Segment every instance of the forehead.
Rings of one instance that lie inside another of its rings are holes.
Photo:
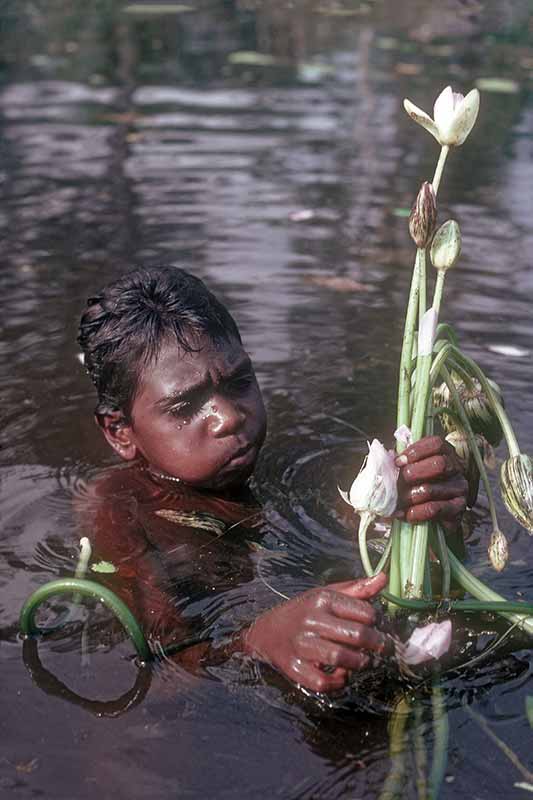
[[[141,373],[137,398],[151,399],[156,402],[161,395],[184,390],[188,387],[205,382],[211,382],[215,384],[227,374],[231,373],[239,363],[247,360],[247,355],[240,343],[233,338],[215,343],[207,337],[200,337],[192,343],[193,352],[185,351],[176,341],[171,339],[164,342],[155,360],[144,368]]]

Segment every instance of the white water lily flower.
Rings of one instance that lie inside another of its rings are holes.
[[[449,650],[451,644],[452,632],[452,625],[450,620],[446,620],[440,623],[432,623],[415,629],[401,653],[402,658],[407,664],[414,665],[420,664],[433,659],[438,659]]]
[[[465,96],[459,93],[453,92],[451,86],[447,86],[438,97],[434,105],[434,119],[407,99],[404,100],[404,108],[412,119],[431,133],[442,146],[459,146],[464,142],[475,124],[479,109],[479,90],[473,89]]]
[[[386,450],[379,440],[374,439],[369,446],[369,453],[359,473],[353,483],[348,493],[339,489],[341,496],[348,503],[359,513],[369,513],[372,517],[381,516],[389,516],[395,511],[398,499],[397,483],[399,469],[395,464],[395,452]]]

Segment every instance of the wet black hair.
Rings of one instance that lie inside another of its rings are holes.
[[[98,392],[98,402],[95,412],[98,418],[110,413],[120,411],[129,420],[134,399],[139,386],[142,370],[156,359],[163,343],[173,337],[183,352],[193,352],[199,336],[207,336],[215,345],[234,338],[241,342],[237,325],[224,305],[211,293],[200,279],[180,268],[169,266],[162,266],[134,270],[108,285],[87,300],[87,307],[80,320],[78,341],[83,351],[85,367]]]

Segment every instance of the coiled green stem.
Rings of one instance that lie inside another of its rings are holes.
[[[50,631],[38,627],[35,622],[35,615],[41,604],[53,596],[76,593],[80,596],[92,598],[100,602],[115,615],[132,641],[139,657],[145,663],[153,658],[150,648],[142,630],[134,616],[122,600],[109,589],[93,581],[73,578],[66,578],[51,581],[37,589],[26,601],[21,610],[19,623],[22,634],[27,636],[45,634]]]

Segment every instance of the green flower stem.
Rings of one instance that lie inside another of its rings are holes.
[[[521,454],[519,446],[508,416],[495,394],[487,378],[479,366],[470,358],[462,353],[459,348],[452,346],[451,351],[455,359],[479,380],[482,387],[498,418],[508,446],[510,456],[514,457]]]
[[[533,614],[533,604],[507,602],[503,597],[487,587],[484,583],[474,576],[470,572],[452,552],[448,550],[451,571],[453,576],[462,587],[476,598],[481,601],[486,610],[494,610],[503,615],[529,634],[533,636],[533,617],[528,615]],[[467,601],[461,601],[463,607]],[[499,602],[500,606],[496,607]]]
[[[437,524],[435,534],[434,532],[435,549],[438,554],[442,575],[442,586],[441,593],[443,598],[449,597],[451,580],[451,573],[445,534],[441,525]]]
[[[374,575],[378,574],[386,569],[387,563],[390,557],[392,548],[392,532],[388,540],[384,551],[372,573]]]
[[[437,195],[446,161],[449,151],[449,146],[442,146],[438,161],[436,167],[432,183],[433,188],[435,195]]]
[[[405,588],[405,595],[408,597],[418,598],[422,596],[424,585],[424,579],[427,561],[427,554],[429,530],[429,523],[425,522],[414,525],[411,558],[411,567],[408,582]]]
[[[400,530],[399,534],[400,542],[400,579],[401,595],[405,596],[408,585],[411,560],[411,556],[413,537],[413,529],[412,525],[403,521],[400,524]]]
[[[37,610],[43,602],[53,596],[75,593],[85,597],[90,597],[102,603],[115,615],[132,641],[142,662],[152,660],[152,654],[143,632],[135,618],[126,605],[109,589],[95,582],[84,579],[68,578],[51,581],[37,589],[26,601],[21,611],[19,621],[22,634],[27,636],[45,634],[48,630],[39,628],[35,623],[35,615]]]
[[[426,249],[420,249],[419,264],[420,275],[419,282],[419,300],[418,319],[421,320],[426,310],[427,300],[426,261]]]
[[[400,365],[400,371],[398,397],[397,426],[408,425],[410,419],[409,406],[413,343],[417,319],[419,300],[421,267],[424,251],[417,249],[405,322],[402,351]],[[397,450],[399,454],[406,447],[398,441]]]
[[[432,363],[432,354],[420,356],[417,360],[417,380],[415,390],[415,401],[411,425],[411,434],[413,443],[418,441],[424,434],[426,423],[426,417],[428,401],[428,396],[430,384],[430,374]]]
[[[390,592],[390,596],[397,596],[401,595],[400,555],[400,520],[394,520],[392,525],[390,539],[391,537],[391,555],[388,587]],[[394,614],[397,610],[396,604],[388,602],[389,613]]]
[[[447,337],[450,343],[458,347],[459,345],[459,340],[457,335],[453,327],[448,323],[439,323],[436,330],[436,338],[440,340],[440,337]]]
[[[446,270],[439,269],[441,270],[437,270],[437,275],[432,306],[438,315],[440,312],[440,308],[443,294],[444,284],[446,274]]]
[[[485,490],[487,497],[493,530],[499,529],[494,497],[485,466],[470,423],[462,405],[459,395],[449,371],[443,364],[441,367],[441,373],[447,385],[454,403],[455,408],[467,437],[469,446],[476,462]]]
[[[440,611],[444,613],[453,612],[499,613],[511,619],[520,627],[524,627],[524,622],[528,623],[526,630],[533,635],[533,620],[531,616],[533,612],[533,603],[521,603],[507,600],[492,591],[470,573],[456,558],[455,560],[466,574],[463,581],[476,590],[473,581],[480,586],[479,593],[490,594],[494,599],[457,600],[449,601],[443,605],[442,600],[430,600],[398,597],[383,589],[380,594],[386,601],[409,611]],[[459,577],[452,564],[452,553],[448,550],[452,574],[459,582]],[[471,594],[474,592],[468,589]]]
[[[368,512],[361,512],[358,533],[358,543],[361,560],[364,570],[367,576],[370,577],[375,573],[369,557],[366,538],[368,529],[374,518],[374,516]]]
[[[441,687],[434,681],[432,690],[433,728],[434,734],[433,753],[433,757],[431,769],[429,777],[429,792],[428,796],[429,800],[437,800],[446,772],[448,756],[449,732],[449,725],[448,716],[443,693]]]

